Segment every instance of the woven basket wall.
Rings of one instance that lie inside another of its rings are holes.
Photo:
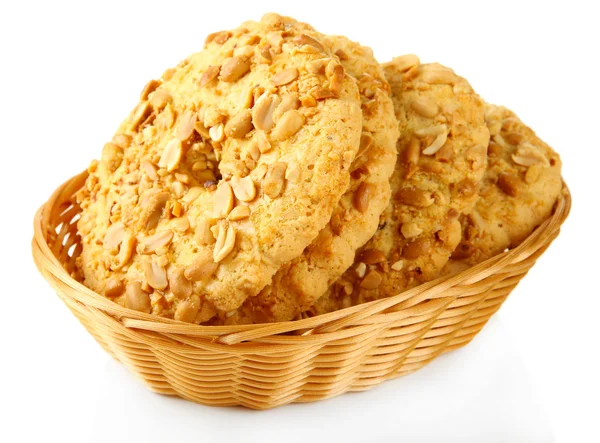
[[[427,283],[393,297],[303,320],[264,325],[224,326],[199,326],[156,317],[124,308],[85,287],[70,277],[80,245],[76,233],[76,219],[80,210],[73,197],[88,176],[85,172],[64,183],[36,213],[34,223],[33,255],[38,268],[67,306],[104,349],[136,375],[153,391],[211,405],[241,405],[256,409],[265,409],[293,402],[309,402],[332,397],[348,391],[366,390],[387,380],[416,371],[441,354],[464,346],[477,334],[539,257],[557,236],[561,225],[568,215],[571,201],[566,185],[552,216],[519,246],[455,276]]]

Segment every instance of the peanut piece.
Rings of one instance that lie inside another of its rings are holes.
[[[275,126],[272,132],[272,136],[274,140],[282,141],[287,139],[297,133],[304,124],[304,117],[296,110],[288,110],[280,117]]]
[[[191,281],[201,281],[206,280],[212,276],[216,271],[218,267],[218,264],[214,262],[209,251],[203,250],[196,258],[193,263],[187,266],[184,271],[185,278]]]
[[[285,184],[285,173],[287,168],[287,164],[283,162],[275,162],[268,167],[262,186],[264,193],[273,199],[277,198],[282,192]]]
[[[221,81],[228,82],[234,82],[245,75],[250,69],[250,61],[245,57],[232,57],[223,64],[221,68],[219,77]]]
[[[133,282],[128,284],[126,288],[126,292],[125,303],[127,308],[135,310],[146,313],[151,313],[152,310],[151,305],[149,294],[142,290],[142,284],[139,282]]]
[[[253,129],[252,118],[252,113],[250,109],[245,109],[239,113],[228,121],[224,128],[224,132],[227,137],[236,138],[243,138],[249,132]]]
[[[229,183],[223,181],[216,191],[214,195],[214,205],[213,210],[215,218],[225,218],[229,213],[232,209],[234,204],[233,192],[231,187]]]

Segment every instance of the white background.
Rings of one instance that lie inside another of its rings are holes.
[[[600,39],[594,2],[428,2],[317,2],[306,1],[186,2],[7,2],[0,2],[0,176],[3,201],[0,220],[2,236],[0,309],[1,379],[0,441],[88,441],[99,430],[136,423],[134,411],[115,407],[113,416],[105,392],[122,383],[123,389],[134,389],[135,383],[110,366],[107,357],[63,305],[36,271],[30,255],[31,222],[35,210],[61,182],[84,169],[132,108],[144,84],[202,46],[206,33],[229,28],[273,10],[309,22],[322,32],[343,34],[373,48],[380,62],[403,53],[415,52],[426,62],[439,61],[461,73],[487,101],[509,106],[563,157],[565,178],[573,194],[574,208],[559,238],[505,303],[495,321],[501,323],[498,347],[485,332],[456,356],[464,356],[465,374],[482,354],[507,356],[508,361],[486,360],[489,394],[477,399],[480,411],[494,410],[497,398],[526,382],[522,399],[543,405],[504,423],[505,434],[496,434],[496,440],[481,433],[481,441],[531,441],[522,423],[541,423],[540,414],[547,417],[557,442],[599,441],[598,408],[600,366],[597,361],[600,318],[599,255],[600,128],[598,46]],[[410,376],[372,392],[410,393],[400,410],[410,410],[407,404],[439,403],[448,388],[438,376],[454,368],[455,355],[435,363],[432,382],[439,390],[413,390]],[[365,402],[363,408],[378,410],[394,424],[396,410],[383,394],[348,395],[304,411],[307,422],[323,413],[334,417],[338,406],[341,414],[356,402]],[[436,428],[454,426],[455,435],[470,435],[471,427],[458,428],[451,415],[432,415],[427,427]],[[370,434],[368,419],[361,429],[341,425],[330,441],[343,438],[345,432]],[[208,428],[194,431],[198,441],[220,441]],[[503,379],[494,369],[513,366],[525,368]],[[165,418],[147,426],[182,427],[181,422]],[[225,422],[234,427],[241,414],[237,409]],[[402,435],[402,429],[391,427],[388,437]],[[317,442],[319,434],[309,433],[306,438]],[[422,382],[422,376],[415,374],[414,383]]]

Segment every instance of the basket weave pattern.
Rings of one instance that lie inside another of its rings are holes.
[[[518,247],[452,277],[429,282],[395,296],[308,319],[267,325],[203,326],[181,323],[124,308],[85,287],[70,276],[81,247],[75,223],[80,210],[73,196],[88,176],[84,172],[63,184],[37,212],[34,221],[33,255],[38,268],[67,306],[104,349],[136,375],[153,391],[211,405],[241,405],[255,409],[265,409],[293,402],[309,402],[332,397],[348,391],[366,390],[386,380],[410,373],[422,367],[441,354],[464,346],[478,333],[557,235],[570,210],[570,196],[566,187],[553,215]]]

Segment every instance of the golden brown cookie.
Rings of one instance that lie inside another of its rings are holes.
[[[462,219],[463,239],[452,256],[452,266],[456,269],[474,265],[519,244],[539,225],[550,216],[553,207],[562,190],[561,163],[560,156],[545,143],[511,111],[503,107],[492,105],[486,105],[486,121],[492,138],[488,148],[488,165],[480,192],[480,197],[472,211]]]
[[[396,157],[396,143],[399,133],[389,87],[382,68],[375,59],[371,49],[360,45],[340,36],[324,36],[321,41],[327,50],[338,55],[347,73],[355,77],[358,81],[362,103],[363,125],[360,150],[352,165],[350,186],[335,209],[330,222],[300,256],[281,268],[275,275],[271,284],[261,291],[257,297],[249,297],[237,312],[221,319],[224,324],[269,322],[291,320],[301,312],[309,308],[353,262],[355,253],[376,231],[380,214],[389,203],[390,191],[389,178],[394,168]],[[323,72],[331,69],[324,60],[308,67],[316,72]]]
[[[483,103],[465,79],[456,75],[453,71],[438,64],[421,65],[417,57],[412,55],[397,58],[383,66],[391,86],[396,115],[400,123],[401,136],[398,143],[398,161],[391,179],[392,201],[381,217],[379,229],[373,237],[356,255],[355,262],[311,309],[307,315],[320,314],[363,302],[394,295],[437,276],[461,239],[459,216],[471,210],[477,198],[479,185],[485,170],[489,133],[485,124]]]
[[[329,221],[334,208],[349,185],[350,167],[359,147],[361,128],[361,103],[356,82],[340,65],[338,57],[323,47],[321,35],[289,18],[268,14],[259,22],[246,22],[237,29],[210,34],[204,48],[144,87],[139,104],[104,149],[101,160],[90,165],[90,175],[78,198],[83,210],[78,226],[84,249],[77,263],[87,286],[130,308],[190,322],[210,320],[217,310],[225,312],[237,309],[247,297],[255,295],[268,284],[281,265],[299,256]],[[308,67],[324,62],[328,69],[315,72]]]

